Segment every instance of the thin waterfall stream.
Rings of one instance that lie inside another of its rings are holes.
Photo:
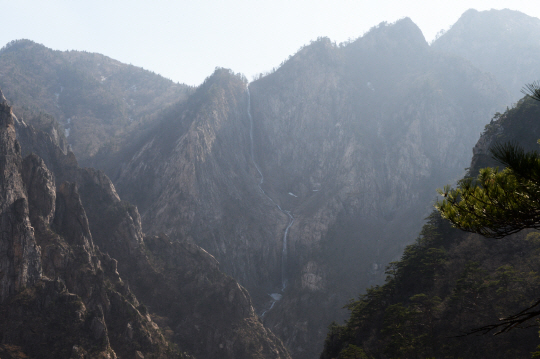
[[[246,86],[247,98],[247,112],[250,122],[250,148],[252,161],[260,176],[260,180],[258,184],[259,189],[263,195],[271,201],[278,209],[280,211],[288,216],[289,222],[285,230],[283,237],[282,260],[281,267],[282,287],[281,291],[284,292],[288,282],[287,273],[287,257],[288,253],[287,248],[287,241],[289,229],[294,223],[295,219],[289,210],[282,209],[280,205],[278,204],[263,190],[262,185],[264,182],[264,176],[255,159],[254,151],[253,130],[253,121],[251,113],[251,108],[249,85]],[[269,294],[274,299],[269,309],[261,314],[263,318],[267,311],[272,309],[276,301],[281,300],[281,295],[277,293]]]

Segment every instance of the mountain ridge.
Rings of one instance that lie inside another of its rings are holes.
[[[539,67],[540,49],[540,42],[535,35],[540,29],[540,20],[517,11],[507,9],[501,10],[478,11],[471,9],[464,13],[452,27],[432,43],[431,47],[439,51],[456,54],[468,60],[477,67],[493,74],[501,84],[510,94],[512,102],[517,102],[522,96],[520,91],[525,84],[537,80],[540,75],[535,69]]]
[[[240,282],[252,295],[255,311],[263,317],[264,324],[282,338],[296,359],[317,356],[329,322],[346,317],[340,307],[361,288],[383,281],[385,264],[397,258],[421,227],[434,195],[426,190],[459,178],[468,164],[470,151],[491,115],[511,101],[494,76],[460,55],[428,45],[419,28],[407,17],[392,24],[383,23],[349,44],[337,46],[324,37],[304,47],[274,72],[248,84],[244,76],[219,68],[200,86],[177,95],[174,91],[158,110],[141,119],[141,131],[123,126],[108,145],[101,145],[81,164],[93,163],[108,173],[121,197],[137,205],[138,209],[105,196],[111,208],[94,209],[94,237],[103,241],[99,245],[119,258],[125,255],[100,233],[98,213],[121,214],[113,238],[122,238],[130,227],[137,239],[123,249],[125,253],[137,252],[141,242],[160,252],[146,262],[159,268],[179,265],[169,256],[159,257],[165,252],[183,251],[168,244],[176,238],[187,247],[199,245],[219,262],[219,268]],[[47,163],[60,150],[76,165],[75,157],[66,147],[51,151],[38,149]],[[28,152],[40,133],[22,132],[18,136]],[[276,205],[293,215],[284,256],[283,239],[291,218]],[[132,289],[142,295],[151,281]],[[288,287],[283,291],[283,267],[288,275]],[[262,174],[265,180],[261,187],[271,199],[264,196],[258,186]],[[250,114],[253,128],[253,157],[250,138]],[[98,174],[89,171],[86,175],[100,183]],[[129,268],[120,261],[119,270],[129,274]],[[122,115],[124,106],[110,107]],[[247,85],[251,94],[249,115]],[[46,125],[51,135],[57,127]],[[59,135],[55,143],[63,143]],[[54,93],[47,94],[54,101]]]
[[[106,351],[111,356],[175,358],[190,357],[177,351],[175,345],[197,357],[218,358],[290,358],[281,341],[262,325],[254,312],[249,295],[235,280],[219,271],[217,261],[200,247],[183,239],[175,240],[164,235],[150,236],[143,233],[137,208],[120,199],[112,183],[103,172],[89,168],[79,168],[73,152],[64,153],[51,137],[12,116],[11,108],[4,102],[1,112],[8,121],[8,140],[3,139],[2,145],[14,148],[19,169],[1,173],[22,176],[13,180],[14,185],[23,183],[23,196],[28,193],[28,206],[24,200],[17,200],[16,213],[28,216],[27,224],[18,225],[7,210],[3,210],[2,232],[11,225],[28,230],[23,237],[29,240],[25,251],[20,254],[25,261],[16,260],[24,269],[10,264],[11,252],[20,253],[15,241],[3,240],[0,261],[2,275],[5,268],[14,268],[12,275],[6,276],[1,284],[2,296],[0,335],[3,343],[17,346],[32,356],[47,357],[70,357],[66,353],[75,345],[74,353],[83,357],[101,357]],[[39,304],[50,296],[58,306],[63,301],[81,303],[82,307],[69,304],[64,311],[56,309],[50,314],[44,310],[49,304]],[[40,333],[44,347],[36,348],[28,328]],[[64,316],[71,333],[63,333],[63,323],[56,315]],[[70,319],[74,311],[82,313],[83,319]],[[51,332],[44,329],[48,324],[58,328]],[[2,197],[14,192],[4,187]],[[37,156],[35,152],[43,154],[47,162]],[[21,160],[22,153],[31,153]],[[33,233],[37,244],[32,246]],[[16,130],[21,146],[15,138]],[[65,340],[57,339],[64,334]]]

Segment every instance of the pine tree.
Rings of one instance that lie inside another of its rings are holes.
[[[456,189],[452,189],[448,186],[438,192],[445,198],[435,204],[436,209],[457,228],[492,238],[501,238],[525,229],[540,229],[540,153],[536,151],[527,152],[516,143],[507,143],[494,145],[491,150],[493,158],[501,163],[505,167],[502,171],[497,168],[485,168],[481,170],[477,178],[467,178],[460,181]],[[540,315],[540,310],[536,309],[540,304],[540,299],[531,306],[518,313],[502,319],[497,323],[478,328],[472,332],[488,332],[495,329],[499,330],[497,334],[510,330],[531,319],[535,318]],[[535,82],[526,86],[521,92],[540,102],[540,82]],[[535,357],[540,357],[540,351],[535,353]]]
[[[540,229],[540,153],[536,151],[526,152],[517,143],[507,143],[493,146],[491,152],[494,158],[507,168],[501,170],[494,168],[483,168],[477,178],[466,178],[460,181],[456,189],[452,189],[448,186],[438,192],[445,198],[441,201],[437,201],[435,208],[456,227],[466,231],[478,233],[487,237],[501,238],[527,228]],[[540,101],[540,83],[536,82],[526,86],[523,92],[536,100]]]

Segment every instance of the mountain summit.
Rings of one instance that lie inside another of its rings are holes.
[[[458,55],[468,60],[477,67],[494,75],[499,83],[510,93],[511,99],[515,102],[522,97],[520,91],[525,84],[540,79],[540,42],[537,35],[540,31],[540,19],[529,16],[517,11],[507,9],[501,10],[478,11],[471,9],[464,13],[456,23],[433,43],[432,47],[437,50]]]

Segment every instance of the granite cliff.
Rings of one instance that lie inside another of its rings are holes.
[[[276,71],[249,84],[243,77],[220,68],[186,100],[172,109],[127,158],[118,176],[112,176],[120,194],[141,208],[143,227],[151,233],[163,231],[171,236],[190,237],[220,261],[222,269],[248,288],[265,323],[282,338],[296,358],[310,358],[318,353],[329,322],[343,318],[339,308],[361,288],[382,280],[384,265],[397,257],[405,245],[413,239],[427,214],[433,195],[424,189],[440,186],[463,173],[470,150],[488,118],[505,102],[506,94],[489,74],[483,73],[458,57],[442,54],[431,49],[416,26],[408,18],[391,25],[382,24],[354,42],[339,47],[323,38],[302,49]]]
[[[139,303],[128,287],[120,278],[116,269],[116,261],[100,251],[93,243],[86,214],[75,183],[65,182],[56,187],[55,178],[41,159],[33,154],[22,159],[20,146],[15,135],[15,117],[1,94],[0,115],[0,134],[2,150],[2,172],[1,217],[2,235],[0,251],[0,294],[0,340],[3,352],[17,352],[31,357],[50,358],[68,357],[80,358],[153,357],[159,358],[176,357],[153,321],[138,309]]]
[[[31,357],[89,357],[124,357],[149,358],[188,357],[177,349],[199,358],[290,358],[279,339],[262,326],[253,309],[249,295],[237,282],[220,271],[218,262],[204,250],[187,240],[171,239],[165,235],[148,236],[143,233],[137,208],[120,200],[112,183],[103,172],[88,168],[80,168],[72,152],[65,152],[57,145],[55,138],[17,119],[4,99],[2,106],[3,185],[2,233],[6,233],[1,242],[1,288],[0,314],[3,318],[0,327],[1,356],[22,353]]]
[[[118,261],[117,270],[169,338],[191,353],[237,356],[244,351],[286,357],[284,347],[256,320],[254,309],[266,325],[283,340],[295,358],[313,358],[319,354],[330,321],[344,319],[343,304],[370,285],[383,281],[385,264],[398,258],[407,243],[412,242],[430,211],[435,189],[462,176],[469,163],[470,151],[488,120],[511,101],[505,86],[529,75],[522,65],[499,67],[496,53],[479,61],[453,50],[451,45],[473,35],[465,20],[478,18],[475,12],[467,12],[456,26],[429,47],[417,26],[408,18],[392,24],[381,24],[353,42],[337,45],[324,37],[304,47],[274,71],[250,83],[243,76],[220,68],[196,89],[185,89],[96,54],[51,52],[30,42],[16,43],[0,51],[1,83],[13,90],[13,103],[44,133],[22,124],[17,134],[24,152],[37,152],[58,181],[76,182],[95,244]],[[64,128],[76,115],[83,131],[76,137],[74,126],[67,140],[61,136],[60,127],[39,111],[54,114]],[[511,50],[524,63],[533,63],[537,53],[506,46],[499,47],[501,54]],[[24,93],[35,73],[53,74],[39,82],[48,90]],[[197,305],[203,293],[216,293],[215,311],[206,312],[211,304]],[[66,143],[83,162],[104,170],[115,185],[100,171],[79,168]],[[36,59],[53,59],[66,65],[56,68]],[[104,141],[100,138],[101,124],[111,126]],[[221,331],[227,322],[236,322],[232,331]],[[473,39],[471,54],[484,42]],[[133,85],[143,98],[135,98]],[[56,146],[43,145],[43,137]],[[62,89],[55,107],[57,88]]]

